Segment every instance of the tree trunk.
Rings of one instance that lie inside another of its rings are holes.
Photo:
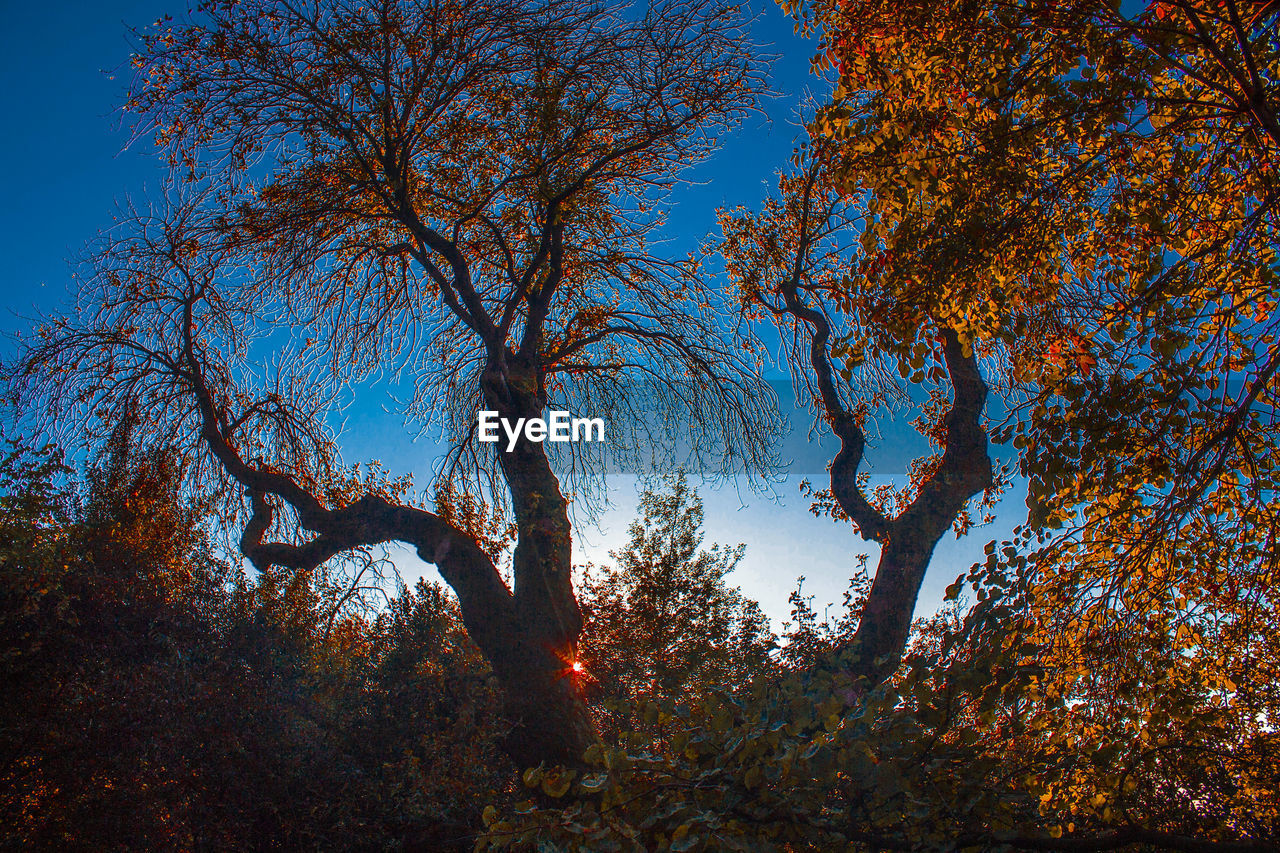
[[[974,354],[966,351],[955,332],[944,328],[940,334],[945,361],[953,389],[952,408],[946,413],[942,460],[935,471],[920,485],[912,503],[896,518],[889,518],[870,505],[858,487],[857,477],[866,441],[851,415],[837,407],[832,427],[843,444],[831,467],[831,492],[864,537],[881,543],[881,557],[855,635],[840,652],[852,658],[851,673],[872,687],[888,678],[896,669],[907,644],[917,598],[936,544],[952,525],[969,499],[991,486],[993,479],[987,436],[981,422],[987,391]]]
[[[540,762],[575,763],[597,737],[584,700],[576,686],[572,669],[584,620],[572,586],[572,540],[567,504],[542,443],[520,439],[510,451],[501,444],[498,458],[510,493],[518,533],[513,558],[515,619],[518,638],[512,655],[503,660],[490,658],[504,686],[507,713],[515,724],[508,742],[508,751],[515,760],[526,765]],[[532,363],[508,352],[504,364],[485,372],[483,387],[486,404],[510,421],[542,417],[546,396],[540,373]]]
[[[491,664],[504,694],[504,713],[512,725],[503,747],[519,766],[577,763],[596,737],[586,705],[571,676],[583,620],[572,588],[570,528],[566,502],[541,444],[521,440],[510,453],[500,452],[500,462],[509,485],[519,532],[514,558],[515,592],[509,590],[493,561],[472,537],[433,513],[371,495],[331,510],[285,473],[246,464],[225,436],[209,393],[199,394],[206,441],[229,473],[250,491],[253,513],[241,537],[240,549],[263,572],[273,565],[308,571],[343,551],[394,540],[414,545],[424,561],[434,564],[458,597],[464,626]],[[511,383],[497,370],[485,375],[485,399],[505,417],[536,417],[542,413],[540,383],[527,383],[532,371],[516,372]],[[319,535],[302,544],[261,541],[272,525],[275,510],[267,495],[277,495],[294,507],[301,525]]]

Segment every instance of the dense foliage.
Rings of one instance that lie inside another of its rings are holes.
[[[1280,737],[1167,642],[1144,645],[1142,661],[1130,660],[1130,684],[1102,686],[1083,700],[1057,692],[1058,676],[1047,650],[1021,629],[1031,611],[1029,589],[1007,576],[995,561],[971,574],[978,597],[965,611],[955,606],[916,626],[912,646],[892,680],[866,694],[848,674],[848,663],[828,650],[844,648],[861,604],[856,590],[846,617],[822,624],[797,597],[801,649],[743,690],[714,692],[696,701],[650,700],[635,706],[636,731],[587,752],[586,768],[530,770],[523,781],[536,792],[510,809],[486,811],[486,845],[523,851],[536,840],[568,851],[741,850],[1267,850],[1280,827]]]
[[[598,570],[589,566],[580,592],[588,621],[580,651],[588,691],[598,702],[668,697],[696,699],[714,690],[743,685],[764,670],[773,640],[768,621],[758,605],[727,585],[726,577],[738,565],[746,546],[701,548],[703,515],[702,501],[681,472],[665,478],[663,489],[649,488],[640,496],[639,517],[631,525],[627,544],[610,555],[615,563]]]
[[[482,807],[500,797],[510,775],[498,750],[493,688],[483,661],[460,627],[455,604],[436,586],[405,590],[373,619],[332,608],[333,600],[308,575],[244,577],[215,556],[201,512],[181,499],[163,454],[128,454],[123,447],[87,473],[83,487],[69,483],[54,453],[14,447],[3,460],[0,505],[0,846],[68,850],[203,849],[467,849]]]

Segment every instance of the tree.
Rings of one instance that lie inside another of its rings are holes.
[[[768,462],[769,397],[748,360],[726,344],[718,304],[691,266],[657,256],[651,248],[660,202],[681,168],[710,152],[714,137],[747,114],[763,82],[733,7],[715,2],[659,3],[634,14],[620,6],[568,0],[402,0],[290,3],[251,0],[203,6],[192,20],[143,34],[128,106],[177,168],[177,187],[157,213],[133,213],[95,255],[76,313],[41,327],[14,367],[13,394],[47,426],[74,424],[90,442],[102,436],[98,415],[128,407],[145,414],[140,431],[181,455],[191,488],[229,495],[244,520],[240,548],[260,570],[305,572],[333,558],[393,540],[411,544],[455,590],[468,632],[495,668],[512,728],[507,749],[519,763],[575,760],[592,740],[590,720],[568,678],[582,624],[571,581],[569,502],[557,471],[568,473],[570,492],[589,489],[581,472],[599,470],[579,444],[558,457],[546,444],[522,438],[510,449],[475,441],[476,409],[490,409],[514,423],[551,407],[610,413],[619,431],[654,404],[635,379],[649,377],[664,411],[681,413],[706,464],[755,467]],[[339,467],[332,417],[347,392],[379,374],[397,376],[412,390],[406,414],[422,427],[440,427],[451,444],[434,512],[405,497],[407,483]],[[498,568],[495,539],[469,522],[493,518],[488,506],[510,510],[515,529],[511,589]]]
[[[701,500],[681,471],[664,479],[664,490],[646,489],[639,502],[640,517],[630,525],[628,544],[610,555],[615,563],[597,575],[588,574],[581,593],[587,620],[581,655],[592,692],[607,699],[695,701],[712,690],[729,690],[766,671],[772,638],[767,619],[756,603],[725,583],[741,558],[745,547],[701,549],[703,513]]]
[[[887,543],[865,606],[835,653],[788,684],[703,706],[669,722],[668,749],[603,751],[564,806],[489,815],[489,843],[517,848],[530,831],[552,834],[567,849],[1266,850],[1277,833],[1275,704],[1277,479],[1275,290],[1277,5],[1231,2],[1115,3],[852,2],[797,4],[825,42],[818,66],[832,71],[837,86],[771,201],[723,218],[729,270],[747,309],[776,320],[816,409],[842,443],[816,507]],[[919,574],[900,569],[920,564],[947,525],[968,526],[964,503],[992,482],[987,443],[1012,441],[1030,485],[1029,523],[952,586],[953,598],[970,582],[978,599],[962,621],[934,620],[913,646],[905,641]],[[913,409],[938,454],[915,465],[907,489],[862,493],[857,476],[865,420],[892,403]],[[994,390],[1003,405],[983,420],[984,396]],[[878,593],[898,627],[871,610]]]
[[[776,198],[758,213],[739,211],[723,221],[730,271],[749,310],[776,319],[818,411],[842,443],[820,503],[885,548],[860,631],[864,671],[873,681],[893,671],[932,545],[953,521],[965,528],[964,502],[994,485],[986,441],[1012,439],[1030,486],[1030,532],[1069,526],[1034,562],[1050,573],[1072,566],[1044,610],[1105,608],[1130,595],[1148,595],[1151,579],[1187,576],[1161,567],[1189,549],[1225,555],[1258,585],[1273,571],[1264,556],[1278,520],[1268,495],[1274,488],[1276,333],[1269,300],[1276,281],[1275,86],[1274,4],[1156,4],[1132,17],[1105,3],[915,4],[853,2],[794,6],[803,26],[821,33],[836,86]],[[860,422],[879,406],[894,403],[920,409],[919,425],[941,453],[915,466],[906,493],[865,497],[855,485],[865,440]],[[992,385],[1001,395],[1003,421],[987,427],[980,415]]]
[[[729,275],[749,316],[777,322],[797,386],[812,393],[811,400],[841,444],[830,468],[830,489],[820,496],[836,517],[854,523],[861,535],[880,544],[882,553],[855,632],[848,647],[851,672],[875,685],[896,669],[906,645],[917,596],[935,547],[942,535],[963,521],[969,499],[981,494],[989,499],[998,484],[988,452],[988,439],[982,420],[988,389],[978,365],[978,353],[955,325],[903,300],[863,306],[841,292],[849,261],[845,244],[853,218],[840,194],[824,183],[828,146],[822,145],[800,177],[782,179],[780,193],[757,214],[741,210],[726,212],[721,218]],[[903,367],[903,376],[924,387],[928,396],[916,425],[942,453],[913,466],[911,482],[902,492],[865,496],[860,468],[866,447],[864,424],[871,407],[893,397],[900,402],[912,399],[875,360],[875,349]],[[837,367],[836,353],[849,344],[858,333],[856,363],[872,357],[868,381],[853,383],[851,367]],[[866,323],[855,332],[849,324],[851,315]]]
[[[1110,4],[854,4],[817,7],[840,85],[778,193],[760,212],[739,211],[724,218],[725,247],[744,305],[778,321],[818,411],[843,443],[817,507],[888,543],[856,631],[844,647],[859,657],[843,671],[902,698],[908,716],[886,716],[914,728],[923,687],[896,667],[928,551],[947,526],[968,527],[963,502],[991,483],[986,441],[1012,441],[1030,485],[1030,523],[967,576],[1002,619],[987,667],[1026,674],[979,690],[985,720],[972,731],[913,735],[928,743],[989,743],[995,752],[957,759],[965,774],[1004,765],[993,790],[1024,771],[1027,788],[1007,796],[1039,798],[1038,814],[982,807],[984,826],[921,836],[906,825],[882,835],[884,815],[866,814],[846,827],[844,837],[871,846],[922,848],[941,838],[1040,849],[1105,849],[1146,844],[1175,849],[1255,849],[1274,833],[1276,756],[1271,693],[1253,685],[1275,666],[1276,490],[1276,329],[1269,305],[1276,277],[1274,82],[1278,78],[1274,4],[1157,4],[1129,18]],[[856,492],[864,417],[892,402],[919,409],[918,425],[941,453],[916,464],[906,491]],[[835,831],[818,783],[794,825],[770,824],[763,834]],[[700,780],[742,806],[760,776],[720,764]],[[784,780],[796,772],[793,755],[823,753],[796,721],[798,740],[764,763]],[[851,711],[830,724],[858,728],[875,701],[835,680]],[[658,797],[665,814],[681,798],[669,777],[618,792]],[[1004,399],[1004,423],[981,421],[983,396],[993,386]],[[898,627],[892,632],[873,608],[878,592]],[[921,573],[901,571],[904,544]],[[963,693],[962,683],[939,682],[941,696]],[[712,722],[705,717],[689,722],[696,740]],[[733,726],[724,743],[751,736]],[[934,803],[921,816],[957,808]]]

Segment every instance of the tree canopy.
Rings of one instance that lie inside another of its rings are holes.
[[[794,4],[800,25],[818,34],[835,87],[771,200],[721,217],[729,275],[746,312],[775,323],[800,386],[842,445],[815,505],[882,545],[875,578],[828,662],[789,685],[709,702],[675,722],[674,747],[602,755],[558,825],[550,812],[490,822],[493,844],[516,845],[531,832],[555,832],[569,848],[787,849],[1263,849],[1275,821],[1273,668],[1277,511],[1275,282],[1278,49],[1275,4],[1155,3],[1142,10],[1105,3],[853,3]],[[949,526],[968,527],[968,503],[1004,482],[989,460],[990,443],[1011,442],[1029,486],[1029,522],[951,588],[954,596],[970,585],[979,602],[961,622],[931,625],[912,648],[906,631],[932,547]],[[864,491],[865,422],[888,405],[913,409],[936,454],[915,464],[905,488]]]
[[[1280,549],[1276,236],[1280,230],[1280,3],[1195,0],[1150,3],[830,0],[786,4],[800,30],[820,40],[814,68],[830,85],[774,194],[757,206],[722,211],[711,263],[662,255],[657,239],[667,192],[756,106],[766,75],[736,7],[707,0],[627,7],[574,0],[244,1],[203,5],[190,19],[143,35],[128,105],[176,170],[171,194],[152,211],[136,211],[93,252],[75,310],[39,325],[11,367],[10,396],[34,423],[105,451],[80,515],[43,458],[19,453],[5,461],[4,619],[21,637],[3,656],[21,697],[68,730],[85,717],[106,732],[154,731],[133,718],[168,696],[279,748],[269,774],[348,786],[333,819],[287,829],[304,845],[361,820],[383,827],[388,843],[429,843],[470,824],[483,848],[589,850],[1264,850],[1280,832]],[[706,469],[765,471],[777,418],[761,369],[788,371],[817,425],[840,443],[813,509],[880,547],[874,571],[851,586],[843,616],[822,624],[797,590],[793,627],[772,641],[759,607],[725,584],[742,548],[701,548],[702,503],[682,473],[644,496],[628,544],[575,590],[570,514],[607,458],[656,440],[641,433],[563,452],[527,437],[508,446],[476,441],[475,410],[528,419],[551,407],[609,410],[615,420],[651,424],[649,388]],[[77,753],[21,726],[5,731],[16,839],[71,838],[76,814],[112,819],[121,793],[183,785],[182,729],[133,770],[101,761],[75,779]],[[386,376],[410,389],[405,415],[448,440],[430,503],[376,466],[343,468],[334,416],[368,381]],[[937,542],[983,521],[1014,476],[1027,481],[1027,520],[952,585],[938,615],[911,621]],[[424,585],[374,616],[331,568],[397,540],[437,566],[458,601]],[[871,489],[865,469],[875,418],[905,410],[932,447],[899,485]],[[187,831],[201,796],[150,799],[140,839]],[[183,686],[211,681],[240,697],[254,677],[272,685],[256,722]],[[211,510],[260,573],[251,581],[216,558],[200,519]],[[274,819],[248,805],[219,818],[231,846]],[[136,650],[135,670],[92,647],[95,634]],[[216,649],[222,637],[261,647],[246,667]],[[44,671],[92,699],[89,711],[41,683]],[[360,776],[315,757],[316,747],[340,750]],[[241,770],[236,758],[207,770],[215,781]],[[136,617],[169,633],[144,638]]]
[[[513,421],[556,408],[610,412],[616,456],[633,451],[627,429],[655,424],[650,406],[683,424],[696,461],[723,470],[767,468],[774,417],[752,359],[731,346],[715,306],[722,302],[687,263],[660,255],[652,247],[664,195],[687,165],[708,155],[716,135],[748,114],[764,82],[733,7],[716,2],[658,3],[633,16],[620,6],[582,2],[388,2],[206,4],[190,21],[143,34],[128,106],[178,169],[177,184],[164,206],[132,214],[93,257],[77,311],[39,328],[18,365],[17,395],[50,426],[70,426],[98,436],[126,410],[144,413],[136,434],[174,448],[193,487],[226,494],[244,527],[239,548],[258,568],[303,571],[390,540],[406,542],[439,570],[457,594],[468,630],[497,669],[515,727],[508,747],[523,761],[570,760],[591,742],[586,711],[563,675],[575,659],[582,616],[572,588],[567,488],[584,499],[600,463],[584,443],[560,448],[523,438],[512,449],[476,441],[476,411],[485,408]],[[331,426],[347,392],[374,376],[398,376],[412,391],[405,414],[424,429],[439,428],[450,445],[430,511],[376,469],[343,470]],[[491,530],[458,526],[492,517],[491,504],[515,523],[511,589],[495,562]]]

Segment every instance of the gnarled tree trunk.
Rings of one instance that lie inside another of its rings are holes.
[[[507,714],[516,723],[507,744],[509,752],[518,763],[533,764],[543,761],[574,763],[596,737],[586,706],[572,676],[583,619],[572,585],[572,539],[567,505],[542,443],[521,439],[508,451],[504,446],[498,458],[510,492],[517,530],[513,561],[515,636],[512,653],[488,655],[503,685]],[[543,378],[533,363],[507,352],[501,368],[495,365],[484,374],[482,390],[487,404],[510,422],[541,416],[546,404]]]
[[[504,713],[512,725],[504,741],[505,752],[520,766],[576,763],[596,736],[586,705],[571,676],[582,620],[571,582],[571,542],[567,506],[542,445],[522,440],[499,457],[510,488],[519,534],[514,557],[515,592],[510,591],[493,561],[472,536],[430,512],[369,495],[335,510],[327,507],[286,474],[245,463],[226,436],[226,422],[194,369],[206,442],[231,475],[251,492],[253,514],[241,538],[241,551],[263,571],[274,565],[305,571],[346,550],[391,541],[413,544],[424,561],[434,564],[457,595],[465,628],[492,666],[504,696]],[[486,397],[504,417],[537,417],[542,411],[542,393],[523,381],[532,371],[517,371],[515,382],[505,370],[486,375]],[[275,516],[269,493],[291,504],[302,526],[318,534],[304,545],[262,542]]]
[[[843,445],[831,467],[831,491],[841,508],[857,524],[862,536],[881,543],[881,557],[855,634],[847,646],[857,657],[852,672],[874,685],[889,677],[896,669],[909,638],[912,617],[923,580],[937,542],[954,523],[968,500],[992,485],[992,464],[987,452],[987,437],[981,421],[987,390],[973,353],[966,353],[954,330],[941,330],[944,358],[953,388],[952,409],[946,414],[943,456],[938,468],[919,487],[916,497],[902,513],[891,519],[869,504],[856,483],[865,440],[850,414],[838,408],[834,428]]]
[[[917,493],[905,510],[892,519],[871,503],[858,486],[858,473],[867,443],[858,418],[841,397],[831,355],[833,331],[820,288],[814,288],[809,278],[810,254],[834,218],[830,195],[818,187],[822,157],[816,159],[798,189],[798,237],[793,264],[777,285],[776,304],[763,300],[775,316],[789,316],[808,329],[808,351],[804,354],[815,378],[818,400],[841,447],[830,469],[831,496],[864,538],[878,542],[883,550],[855,634],[840,652],[852,675],[870,687],[888,678],[896,669],[907,644],[916,601],[936,544],[958,517],[968,500],[993,485],[993,473],[982,416],[987,390],[974,353],[951,327],[940,326],[936,334],[952,389],[952,405],[944,417],[940,438],[943,454],[936,468],[917,487]]]

